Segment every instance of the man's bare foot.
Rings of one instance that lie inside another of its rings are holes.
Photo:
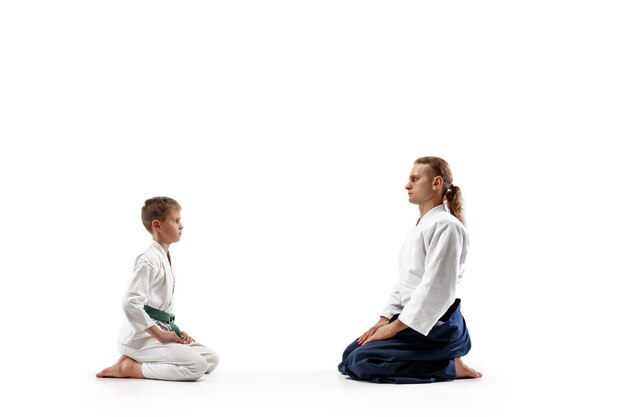
[[[144,378],[144,377],[141,371],[141,363],[138,362],[127,356],[122,355],[115,365],[113,365],[104,369],[95,375],[99,378],[104,378],[108,377],[113,378]]]
[[[456,374],[456,379],[473,378],[479,378],[483,375],[481,373],[469,367],[462,362],[461,358],[455,358]]]

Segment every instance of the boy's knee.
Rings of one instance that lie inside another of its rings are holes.
[[[202,356],[198,355],[187,362],[184,366],[180,366],[180,370],[183,375],[183,380],[190,381],[194,381],[198,379],[207,372],[208,364]]]
[[[215,352],[213,350],[210,354],[205,357],[205,359],[207,366],[205,373],[209,373],[215,370],[217,367],[220,361],[219,355]]]

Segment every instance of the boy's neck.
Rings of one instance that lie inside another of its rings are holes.
[[[169,255],[169,249],[170,243],[167,243],[160,240],[158,236],[153,235],[153,240],[157,242],[163,248],[167,255],[168,253]]]

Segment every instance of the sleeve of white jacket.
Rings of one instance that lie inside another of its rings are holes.
[[[400,321],[423,335],[427,335],[453,302],[456,294],[456,284],[459,272],[464,236],[461,226],[451,223],[437,225],[428,248],[425,260],[425,270],[421,282],[414,291],[399,317]]]
[[[398,279],[391,293],[388,298],[385,306],[382,311],[381,316],[390,319],[395,315],[400,313],[402,310],[401,301],[401,297],[399,291],[401,281],[402,280]]]
[[[146,261],[139,260],[136,264],[131,282],[123,302],[123,306],[124,312],[130,324],[135,331],[143,331],[156,323],[147,314],[144,310],[144,306],[149,301],[147,296],[150,282],[156,275],[155,269]]]

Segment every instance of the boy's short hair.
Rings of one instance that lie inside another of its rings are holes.
[[[142,216],[142,223],[149,233],[152,233],[152,221],[156,219],[157,220],[164,221],[171,210],[180,210],[181,207],[177,201],[172,198],[160,196],[162,197],[154,197],[146,200],[142,209],[141,218]]]

